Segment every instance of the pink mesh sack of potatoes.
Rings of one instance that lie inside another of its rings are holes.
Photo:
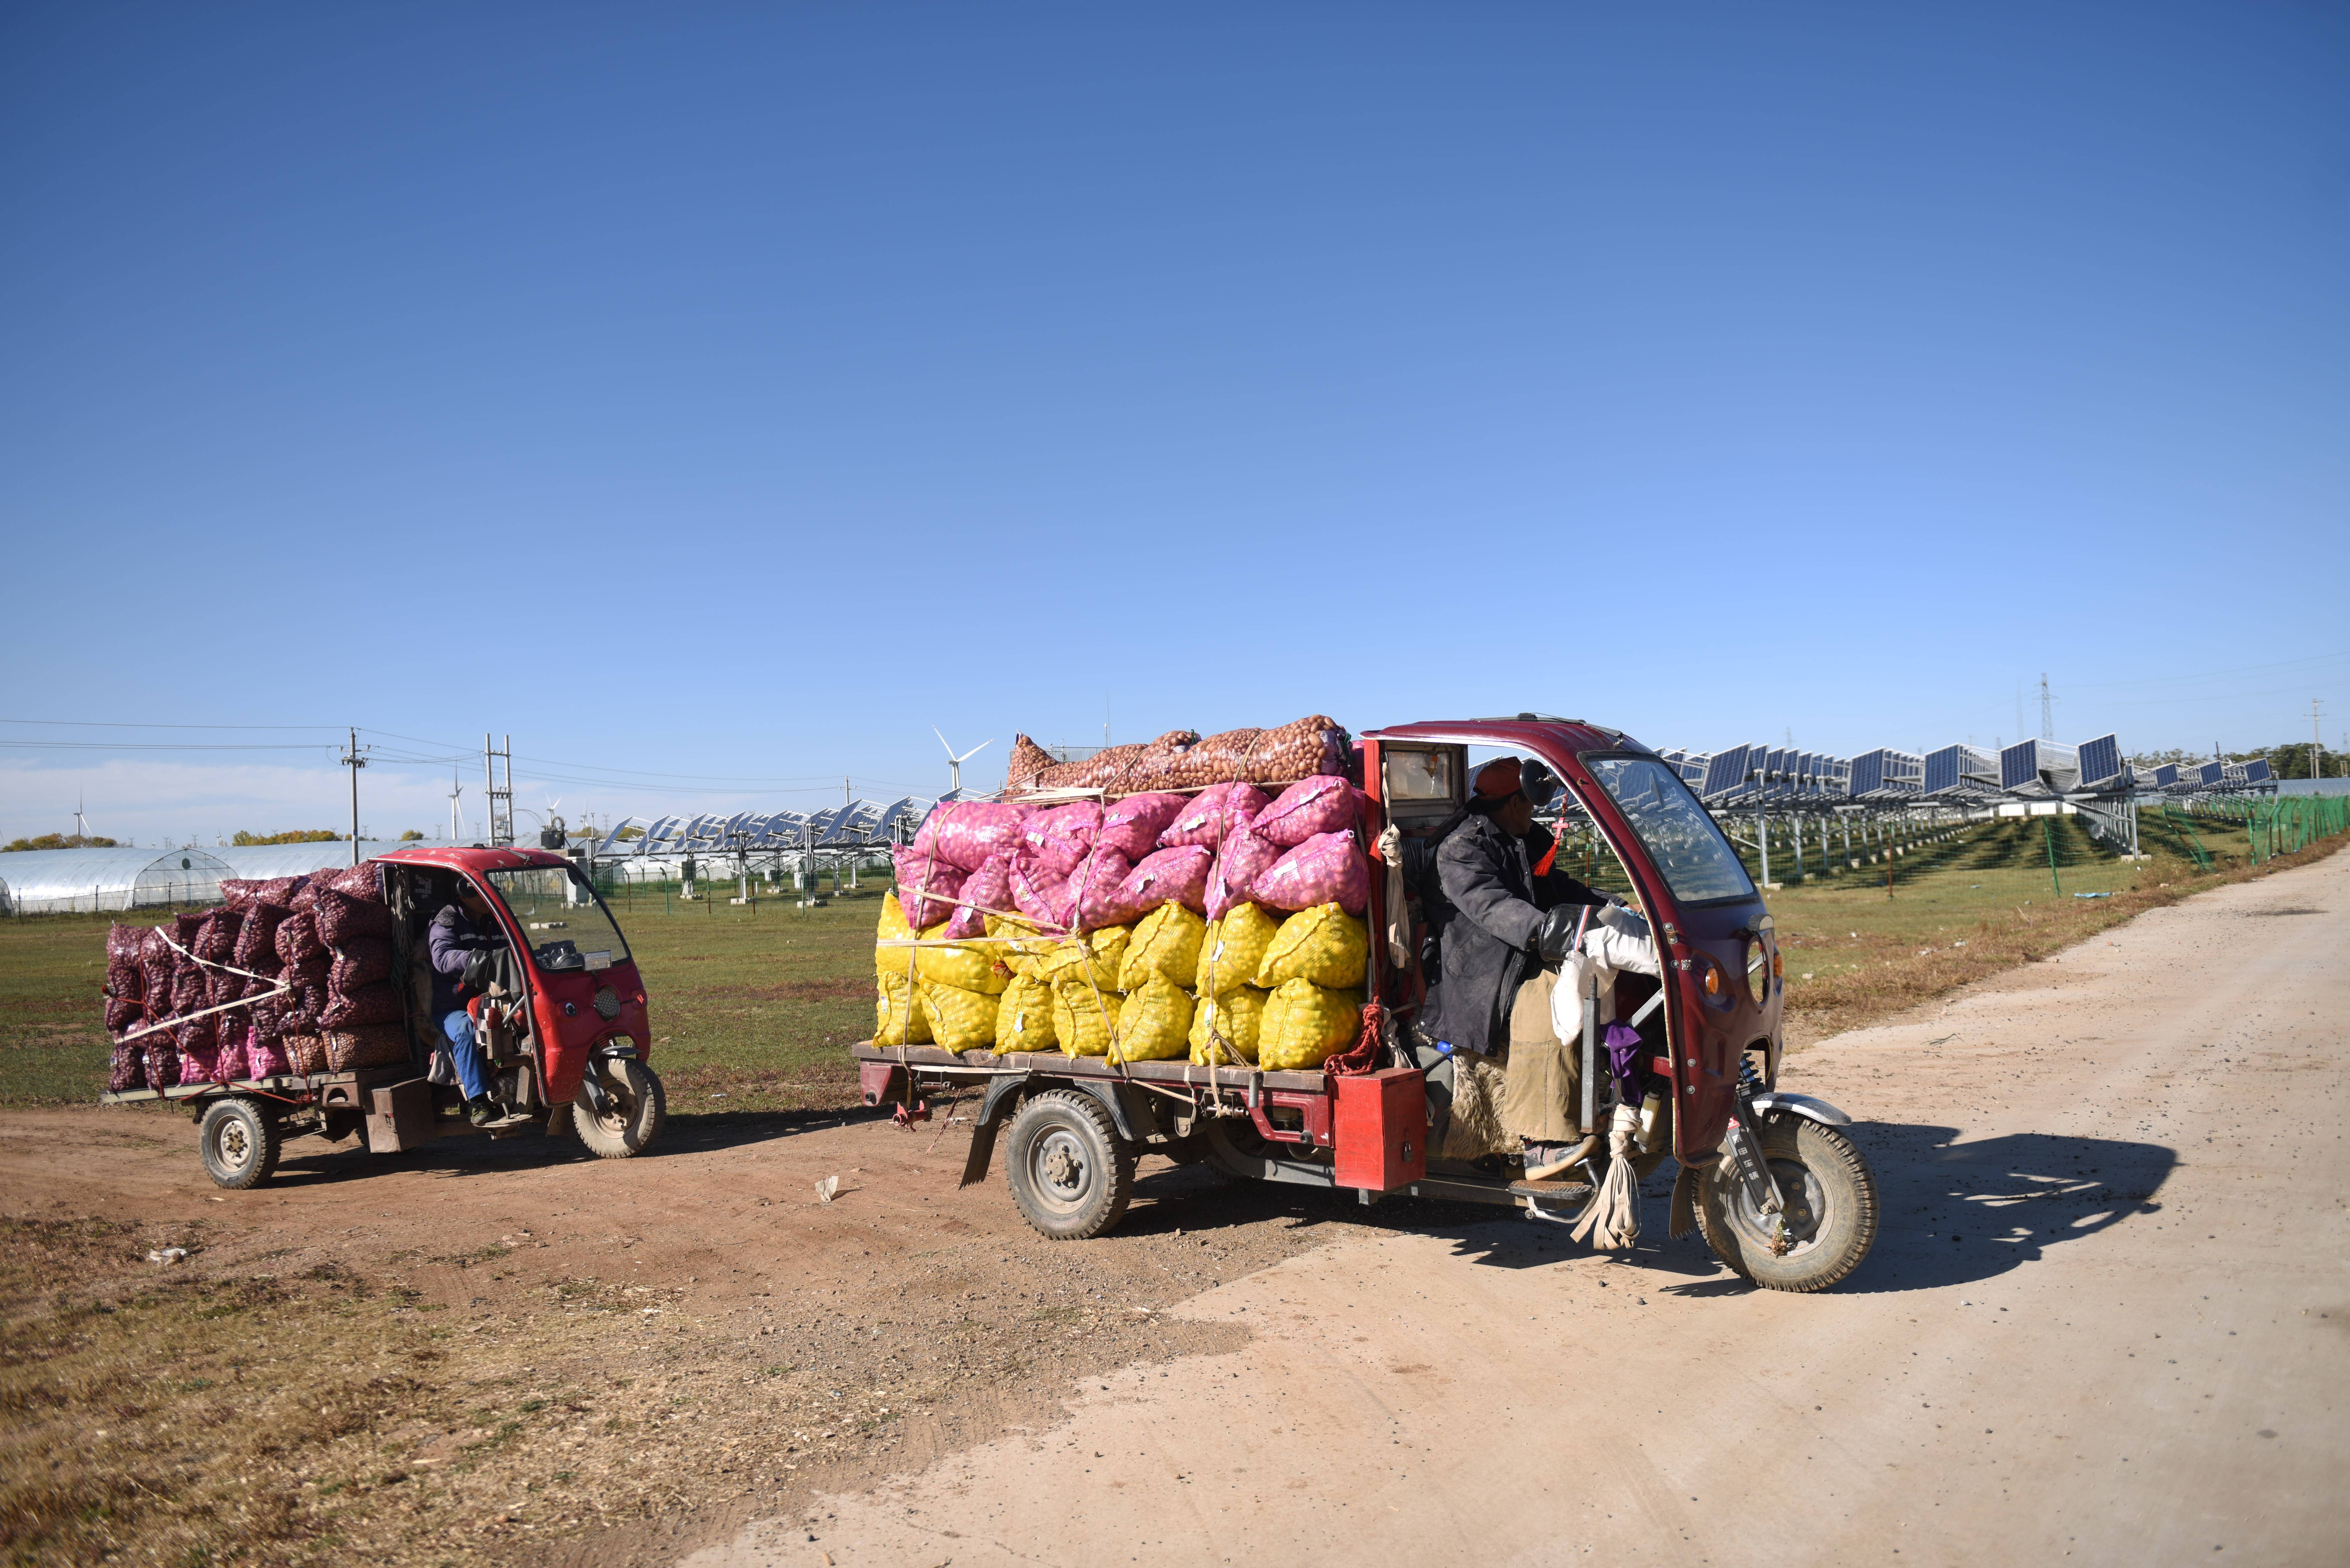
[[[1254,831],[1283,848],[1292,848],[1316,834],[1347,831],[1358,824],[1361,815],[1359,797],[1352,785],[1343,777],[1334,774],[1316,774],[1289,787],[1253,818]]]
[[[1253,901],[1284,910],[1295,911],[1335,902],[1349,915],[1360,916],[1367,906],[1368,863],[1351,833],[1318,833],[1284,854],[1250,885]]]
[[[1066,877],[1043,864],[1024,847],[1010,862],[1007,874],[1015,909],[1042,929],[1055,933],[1068,932],[1076,927],[1075,892]]]
[[[1162,848],[1198,845],[1214,847],[1220,842],[1230,816],[1252,817],[1271,803],[1263,792],[1243,781],[1211,785],[1191,798],[1161,833],[1158,845]]]
[[[920,856],[909,846],[893,847],[899,900],[910,925],[919,931],[947,919],[953,911],[952,900],[958,898],[969,873],[932,856]]]
[[[1094,843],[1113,848],[1138,863],[1158,848],[1160,836],[1188,804],[1186,795],[1164,792],[1128,795],[1106,808]]]
[[[1021,838],[1027,819],[1034,814],[1032,807],[989,802],[961,802],[940,805],[924,825],[924,832],[936,826],[931,854],[967,872],[978,871],[991,859],[1008,853]]]
[[[1098,844],[1068,879],[1075,899],[1077,929],[1088,931],[1131,923],[1142,911],[1128,901],[1124,886],[1134,867],[1127,856],[1113,848]]]
[[[1005,788],[1007,793],[1022,793],[1040,787],[1037,782],[1041,774],[1055,765],[1053,756],[1024,733],[1016,733],[1007,763]]]
[[[1095,801],[1080,801],[1036,813],[1028,819],[1020,835],[1019,848],[1046,872],[1065,877],[1071,873],[1092,848],[1102,826],[1103,807]]]
[[[964,902],[948,919],[946,936],[966,940],[984,934],[987,913],[1008,914],[1014,909],[1010,885],[1010,851],[992,857],[971,873],[960,893]]]
[[[1156,851],[1137,863],[1120,888],[1120,898],[1139,916],[1171,901],[1198,913],[1205,910],[1208,880],[1213,860],[1213,852],[1204,846],[1185,846]]]
[[[1253,899],[1252,888],[1256,879],[1281,857],[1282,850],[1254,832],[1250,817],[1234,815],[1225,828],[1208,882],[1203,912],[1211,920],[1220,919],[1232,908]]]

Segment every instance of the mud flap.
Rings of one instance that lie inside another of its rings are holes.
[[[1695,1207],[1698,1175],[1689,1165],[1683,1164],[1679,1170],[1669,1200],[1669,1237],[1677,1241],[1685,1238],[1695,1229]]]
[[[999,1076],[991,1082],[973,1128],[970,1148],[959,1188],[966,1188],[984,1181],[991,1165],[993,1150],[1003,1126],[1018,1101],[1032,1075]]]

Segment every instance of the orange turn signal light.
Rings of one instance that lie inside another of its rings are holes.
[[[1783,978],[1783,961],[1782,955],[1774,950],[1772,960],[1772,970],[1774,979]]]
[[[1703,987],[1708,997],[1718,997],[1721,995],[1723,988],[1721,971],[1718,965],[1707,963],[1704,971]]]

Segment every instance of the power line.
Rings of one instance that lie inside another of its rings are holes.
[[[203,743],[80,742],[36,740],[0,740],[0,746],[37,749],[73,749],[118,751],[309,751],[336,749],[329,743]]]
[[[0,718],[0,722],[39,726],[206,730],[227,731],[287,731],[330,730],[336,726],[325,725],[152,723],[146,722],[66,721]]]

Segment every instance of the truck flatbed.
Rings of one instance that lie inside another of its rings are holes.
[[[930,1072],[962,1073],[980,1077],[1039,1071],[1069,1077],[1125,1078],[1173,1085],[1209,1085],[1244,1091],[1253,1088],[1307,1093],[1327,1093],[1328,1078],[1322,1071],[1269,1071],[1248,1067],[1207,1067],[1182,1061],[1110,1062],[1104,1057],[1071,1056],[1057,1053],[1012,1053],[1000,1054],[976,1050],[957,1054],[934,1046],[881,1047],[868,1041],[852,1045],[854,1059]]]
[[[220,1083],[183,1085],[162,1090],[145,1089],[102,1093],[99,1103],[108,1105],[163,1101],[179,1101],[231,1094],[258,1094],[278,1096],[294,1096],[323,1091],[337,1086],[361,1088],[418,1077],[415,1067],[405,1065],[368,1068],[313,1075],[286,1075]]]

